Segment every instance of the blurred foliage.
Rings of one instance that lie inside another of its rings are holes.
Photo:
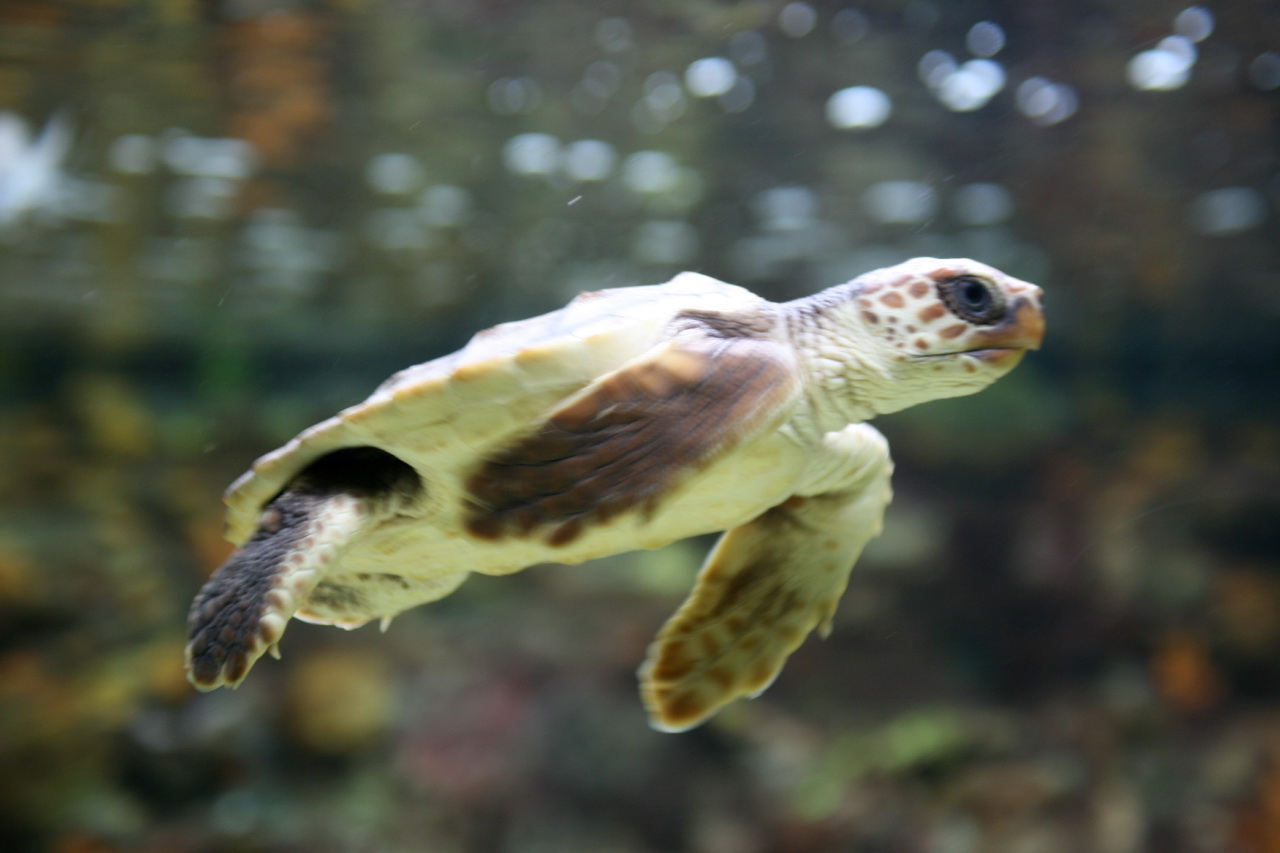
[[[0,847],[77,853],[143,850],[695,851],[699,853],[1280,851],[1280,396],[1276,391],[1280,278],[1280,11],[1264,0],[1196,7],[1161,0],[616,3],[419,0],[7,0],[0,7],[0,760]],[[201,581],[226,555],[217,494],[254,457],[364,394],[395,369],[451,351],[479,327],[555,308],[582,289],[659,281],[690,267],[786,300],[913,254],[971,255],[1046,286],[1050,326],[1045,348],[989,393],[920,407],[882,420],[897,457],[896,505],[852,582],[830,640],[805,644],[770,691],[684,736],[647,731],[631,675],[654,631],[687,589],[703,543],[470,583],[451,598],[401,617],[386,635],[292,626],[282,662],[262,665],[240,691],[195,696],[180,673],[185,607]]]

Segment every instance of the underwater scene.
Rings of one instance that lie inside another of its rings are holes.
[[[134,851],[529,853],[1280,853],[1280,7],[1274,1],[862,0],[5,0],[0,3],[0,850],[99,853]],[[331,427],[290,439],[364,400],[397,371],[455,353],[479,330],[559,310],[583,293],[569,313],[484,335],[463,355],[405,375]]]

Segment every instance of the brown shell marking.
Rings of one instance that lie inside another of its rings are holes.
[[[553,413],[536,431],[487,459],[467,480],[466,526],[475,537],[494,541],[510,536],[544,535],[549,545],[562,546],[575,540],[588,525],[602,524],[634,508],[649,514],[682,477],[729,447],[755,425],[766,420],[795,386],[790,354],[773,342],[750,337],[687,337],[665,345],[612,374],[603,377]]]

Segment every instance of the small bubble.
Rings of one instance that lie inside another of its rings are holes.
[[[887,94],[877,88],[865,86],[856,86],[837,91],[828,100],[826,107],[826,115],[829,122],[835,127],[843,129],[856,129],[876,127],[882,125],[890,115],[892,107],[891,101]]]
[[[787,35],[794,38],[798,38],[808,35],[816,25],[817,19],[817,13],[813,6],[804,2],[792,2],[783,7],[778,16],[778,23],[781,30]]]
[[[1194,42],[1201,42],[1212,33],[1215,27],[1215,21],[1211,12],[1204,7],[1192,6],[1181,11],[1174,19],[1174,32]]]
[[[693,96],[706,98],[718,96],[730,91],[738,75],[731,61],[722,57],[708,57],[694,61],[687,69],[684,76],[685,85]]]
[[[1146,90],[1174,90],[1184,85],[1189,77],[1191,64],[1183,54],[1165,49],[1154,49],[1139,53],[1131,59],[1127,69],[1128,81],[1136,88]]]
[[[1005,33],[999,25],[989,21],[982,21],[972,26],[966,36],[966,47],[973,56],[988,58],[1000,52],[1005,44]]]

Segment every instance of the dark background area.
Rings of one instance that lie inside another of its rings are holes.
[[[0,18],[0,848],[59,851],[539,851],[750,853],[1280,852],[1280,94],[1280,7],[1258,0],[1190,7],[1178,2],[590,2],[5,0]],[[387,634],[292,624],[281,662],[265,661],[239,691],[196,695],[180,671],[186,606],[225,554],[219,493],[252,459],[367,393],[393,370],[455,350],[478,328],[556,308],[582,290],[659,281],[692,268],[785,300],[920,254],[976,257],[1046,288],[1046,346],[989,391],[880,418],[899,467],[885,533],[856,569],[830,638],[802,646],[771,690],[685,735],[647,729],[632,675],[655,631],[686,593],[709,541],[468,583],[450,598],[402,615]]]

